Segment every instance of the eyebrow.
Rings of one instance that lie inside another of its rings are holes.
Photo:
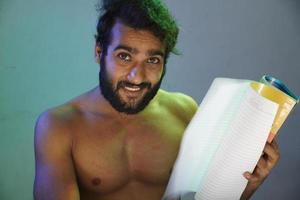
[[[129,46],[122,44],[121,44],[114,48],[114,51],[116,51],[120,49],[122,49],[134,54],[140,53],[139,52],[139,50],[135,48],[133,48]],[[151,49],[147,51],[147,55],[149,56],[153,56],[158,55],[162,57],[166,56],[165,55],[165,54],[162,50],[156,49]]]
[[[147,55],[152,56],[158,55],[162,57],[166,56],[165,55],[163,51],[161,50],[157,50],[153,49],[155,50],[149,50],[147,53]]]
[[[126,45],[121,44],[119,45],[116,47],[115,47],[114,51],[116,51],[120,49],[126,50],[127,51],[131,53],[136,53],[139,51],[135,48],[133,48]]]

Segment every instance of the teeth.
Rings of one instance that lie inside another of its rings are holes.
[[[135,88],[125,86],[125,89],[131,91],[139,91],[141,89],[138,87],[133,87]]]

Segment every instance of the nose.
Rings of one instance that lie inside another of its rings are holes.
[[[133,66],[129,72],[127,77],[130,82],[134,84],[139,84],[143,82],[145,77],[144,70],[142,66],[135,66],[134,68]]]

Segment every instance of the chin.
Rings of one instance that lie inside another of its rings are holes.
[[[143,103],[142,105],[142,102],[143,98],[141,98],[137,100],[132,100],[122,101],[124,102],[123,104],[123,108],[121,108],[117,111],[122,112],[128,114],[136,114],[144,110],[145,108],[148,104],[148,103],[144,105]]]

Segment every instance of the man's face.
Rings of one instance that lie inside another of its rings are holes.
[[[117,22],[113,27],[111,33],[111,41],[107,48],[106,56],[102,53],[100,61],[101,68],[99,78],[101,91],[103,95],[117,111],[129,114],[134,114],[139,112],[144,109],[156,94],[160,86],[164,73],[164,47],[158,38],[155,37],[151,32],[143,30],[137,30],[129,27],[119,22]]]

